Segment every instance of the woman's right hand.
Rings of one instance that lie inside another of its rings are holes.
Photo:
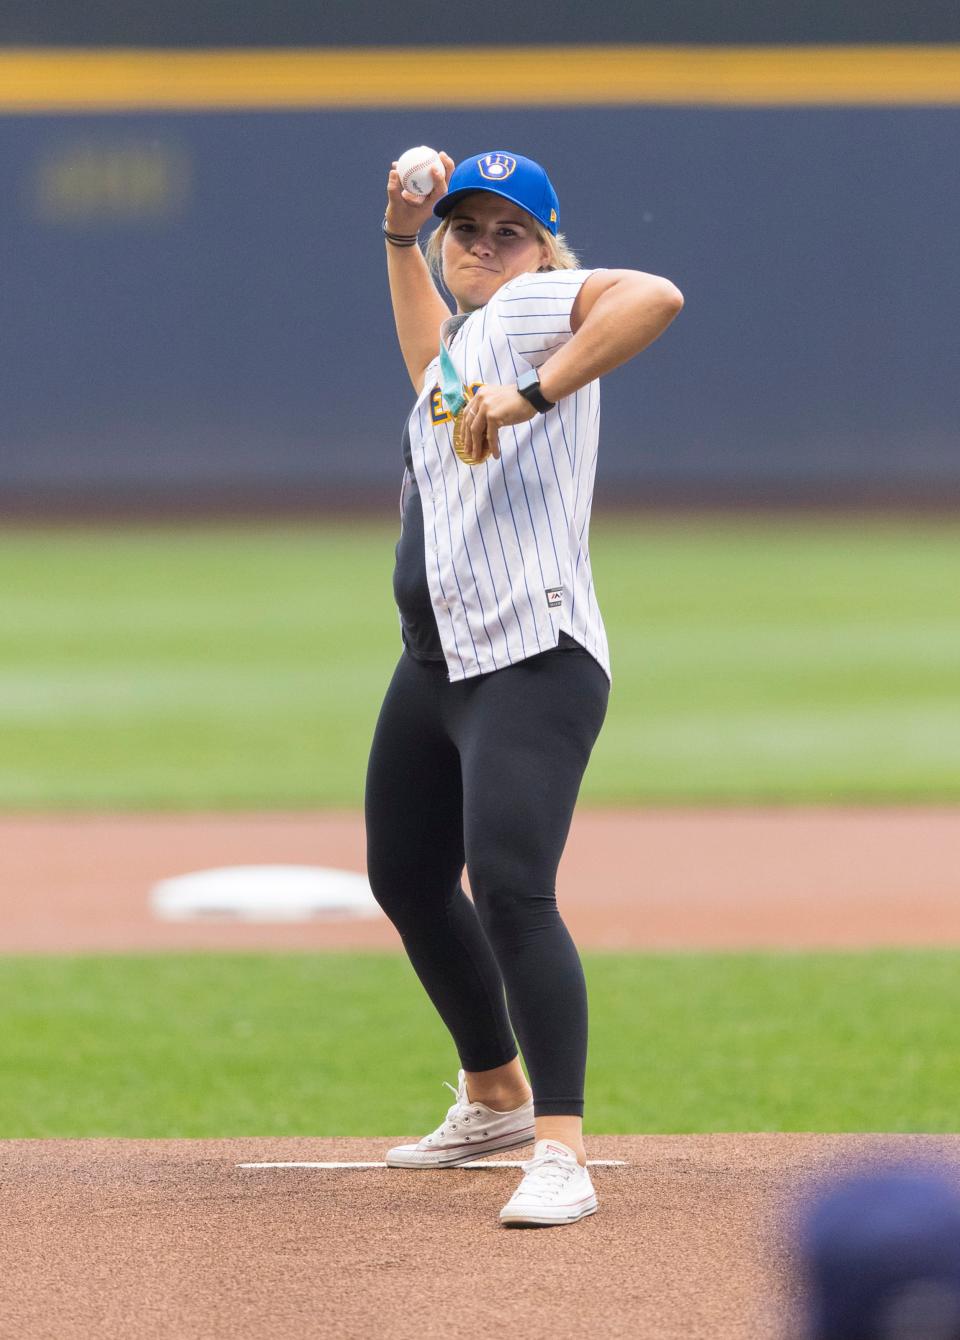
[[[434,187],[430,194],[422,200],[401,189],[396,160],[392,165],[388,178],[386,218],[388,230],[398,234],[415,235],[432,216],[433,207],[439,198],[446,193],[448,181],[456,165],[447,153],[440,151],[439,156],[444,168],[433,168]]]

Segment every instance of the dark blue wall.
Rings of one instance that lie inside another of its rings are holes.
[[[0,489],[9,501],[159,499],[168,495],[332,498],[345,491],[397,487],[400,425],[410,394],[393,336],[379,230],[388,162],[411,143],[432,143],[457,155],[493,147],[515,148],[546,162],[560,194],[565,232],[588,266],[630,266],[666,274],[684,290],[687,306],[663,341],[605,383],[600,496],[782,498],[934,497],[960,493],[960,339],[958,335],[960,180],[956,165],[960,110],[614,108],[604,109],[2,118],[0,128],[3,377],[0,408]],[[324,163],[339,164],[331,193]]]
[[[947,42],[960,40],[960,13],[955,0],[747,0],[596,0],[588,7],[579,0],[525,0],[521,10],[515,0],[487,0],[480,10],[429,0],[406,0],[402,5],[373,0],[209,0],[167,0],[162,4],[119,0],[5,0],[0,17],[0,38],[3,42],[111,45],[400,45],[423,41],[439,44],[536,42],[687,43]]]

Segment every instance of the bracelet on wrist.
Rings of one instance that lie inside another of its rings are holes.
[[[388,229],[386,215],[384,215],[382,226],[382,232],[387,242],[394,246],[403,247],[411,247],[416,245],[418,241],[418,234],[398,234]]]

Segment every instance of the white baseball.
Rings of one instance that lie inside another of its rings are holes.
[[[430,170],[435,166],[444,171],[442,163],[436,151],[427,146],[418,146],[405,151],[397,161],[397,170],[402,189],[422,200],[432,192],[436,184]]]

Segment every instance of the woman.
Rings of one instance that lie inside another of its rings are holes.
[[[425,200],[403,191],[393,164],[383,225],[391,295],[400,348],[417,397],[403,434],[402,526],[393,581],[404,647],[375,730],[367,781],[368,874],[375,897],[399,932],[414,968],[453,1038],[462,1064],[455,1102],[436,1132],[387,1153],[389,1167],[446,1167],[536,1140],[520,1186],[499,1216],[506,1225],[571,1223],[597,1209],[582,1138],[588,1006],[579,956],[556,907],[555,878],[584,769],[605,715],[610,679],[606,639],[590,576],[588,528],[596,462],[600,376],[637,354],[661,334],[683,304],[670,281],[633,270],[581,270],[558,230],[560,203],[543,167],[519,155],[495,151],[454,164],[445,153]],[[423,254],[416,242],[431,212],[443,220]],[[433,282],[428,260],[457,304],[453,317]],[[466,863],[473,902],[460,886]],[[531,1076],[526,1082],[515,1036]]]

